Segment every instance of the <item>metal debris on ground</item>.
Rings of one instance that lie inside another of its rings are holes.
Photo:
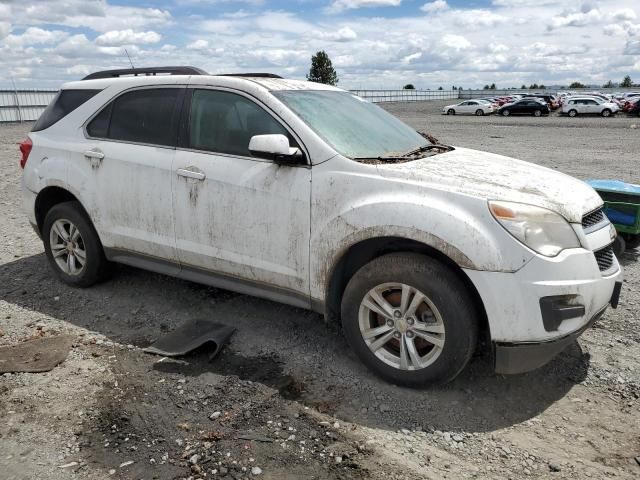
[[[53,337],[44,337],[26,341],[22,343],[0,347],[0,373],[15,373],[20,372],[39,373],[49,371],[61,363],[66,359],[75,337],[68,335],[62,335]]]
[[[169,357],[183,356],[206,344],[212,344],[213,350],[208,357],[211,361],[220,351],[224,345],[229,339],[235,330],[235,328],[230,326],[211,321],[206,319],[193,319],[186,322],[174,330],[156,340],[153,344],[144,349],[145,352]]]

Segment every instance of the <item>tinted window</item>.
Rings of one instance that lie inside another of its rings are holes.
[[[84,103],[97,94],[101,90],[86,90],[63,90],[58,93],[40,116],[31,131],[40,131],[48,128],[70,113]]]
[[[98,138],[107,138],[109,125],[113,103],[113,101],[97,115],[90,123],[87,127],[87,132],[90,136]]]
[[[175,119],[176,102],[181,90],[177,88],[159,88],[138,90],[126,93],[117,98],[113,103],[107,137],[111,139],[159,145],[175,145],[176,136]],[[100,119],[102,112],[94,120],[105,121]]]
[[[242,156],[252,156],[248,149],[251,137],[255,135],[268,134],[282,134],[288,137],[293,147],[295,143],[285,128],[263,109],[243,96],[227,92],[210,90],[194,90],[191,101],[189,128],[189,147]]]

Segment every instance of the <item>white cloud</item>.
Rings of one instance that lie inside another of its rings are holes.
[[[195,41],[190,43],[186,46],[187,49],[194,50],[205,50],[209,48],[209,44],[207,40],[199,39]]]
[[[119,30],[109,31],[99,36],[95,40],[96,45],[111,46],[117,46],[135,44],[153,44],[157,43],[162,39],[161,35],[153,31],[139,32],[135,32],[131,29],[124,30]]]
[[[420,8],[423,12],[430,13],[434,13],[443,11],[449,9],[449,6],[445,0],[436,0],[430,3],[426,3]]]
[[[328,9],[331,12],[339,12],[350,9],[357,9],[367,7],[396,7],[401,4],[402,0],[334,0],[330,5]]]
[[[351,41],[357,39],[357,33],[352,29],[348,26],[343,27],[335,31],[323,31],[318,33],[318,37],[327,40],[339,42],[346,42]]]
[[[446,47],[452,48],[456,50],[462,50],[470,48],[472,44],[464,36],[452,34],[446,34],[442,39],[442,44]]]

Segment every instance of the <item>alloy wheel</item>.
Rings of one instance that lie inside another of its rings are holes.
[[[362,337],[367,346],[376,357],[388,365],[401,370],[417,370],[425,368],[434,363],[442,352],[445,342],[445,327],[440,313],[434,304],[424,293],[409,285],[401,283],[386,283],[375,287],[366,294],[361,302],[359,312],[359,326]]]
[[[49,238],[51,251],[52,256],[59,268],[68,275],[76,276],[81,274],[85,267],[87,254],[84,241],[77,226],[67,219],[58,219],[52,225]]]

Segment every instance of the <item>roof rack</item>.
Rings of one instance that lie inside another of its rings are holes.
[[[269,73],[228,73],[224,74],[218,74],[215,76],[224,76],[245,77],[249,77],[270,78],[280,79],[284,78],[280,76],[275,74]]]
[[[169,66],[165,67],[134,68],[124,69],[106,70],[92,73],[84,77],[82,80],[87,80],[109,78],[115,78],[128,75],[139,76],[154,76],[158,74],[181,75],[208,75],[208,73],[201,69],[191,66]]]

